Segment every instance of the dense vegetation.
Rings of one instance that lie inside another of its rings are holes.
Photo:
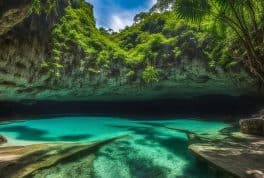
[[[223,43],[229,43],[226,41],[231,41],[228,45],[228,50],[232,57],[236,62],[243,62],[247,69],[262,83],[264,82],[264,28],[263,24],[264,18],[264,4],[263,0],[201,0],[197,1],[189,0],[177,0],[174,5],[176,13],[181,17],[195,21],[207,21],[208,19],[216,22],[220,26],[225,29],[228,35]]]
[[[214,71],[220,66],[226,70],[233,70],[243,65],[261,83],[263,83],[264,72],[263,59],[264,54],[263,37],[264,23],[263,25],[264,13],[264,3],[260,0],[226,1],[212,1],[204,0],[200,1],[186,0],[179,1],[169,0],[159,0],[157,4],[148,12],[144,12],[135,16],[134,25],[125,29],[118,33],[109,33],[109,30],[101,29],[96,28],[91,6],[82,0],[72,0],[66,9],[64,15],[53,29],[51,41],[50,42],[51,50],[49,59],[43,63],[42,67],[51,71],[55,76],[59,77],[67,70],[66,67],[73,61],[65,60],[71,53],[78,54],[81,60],[77,61],[81,72],[86,72],[96,74],[104,70],[110,71],[111,75],[120,75],[120,66],[125,66],[127,79],[132,81],[138,78],[145,83],[159,82],[160,78],[166,77],[166,72],[162,68],[179,64],[184,63],[185,59],[203,59],[207,64],[208,70]],[[40,0],[34,0],[32,6],[32,12],[41,13],[41,9]]]

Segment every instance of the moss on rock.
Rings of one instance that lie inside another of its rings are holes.
[[[9,21],[7,25],[0,20],[0,27],[8,25],[8,30],[0,31],[0,98],[10,100],[30,99],[75,100],[120,100],[189,97],[205,95],[223,94],[235,96],[246,94],[252,95],[258,93],[254,80],[240,67],[224,69],[213,59],[222,57],[222,51],[215,50],[214,46],[219,49],[221,48],[216,41],[220,39],[211,32],[192,24],[187,24],[177,18],[174,12],[154,13],[146,14],[140,21],[120,32],[111,34],[104,30],[96,29],[92,6],[83,0],[51,0],[47,1],[35,0],[26,2],[25,15],[20,18],[8,16],[16,22]],[[22,7],[15,4],[9,4],[15,9],[23,11]],[[0,18],[2,20],[9,11],[7,9]],[[158,26],[153,31],[152,26]]]

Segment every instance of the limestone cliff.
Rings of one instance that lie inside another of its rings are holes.
[[[97,51],[101,50],[102,46],[107,46],[105,41],[112,41],[104,37],[100,37],[99,42],[92,40],[94,34],[100,33],[95,27],[93,14],[89,14],[88,18],[80,18],[81,14],[92,11],[92,6],[82,1],[70,0],[51,0],[47,1],[33,0],[0,0],[0,100],[7,100],[35,99],[40,100],[46,99],[59,100],[115,100],[122,99],[129,100],[133,99],[162,98],[179,98],[206,95],[214,95],[221,94],[234,95],[255,94],[256,90],[253,80],[242,70],[238,69],[234,71],[226,71],[219,67],[214,70],[209,70],[207,59],[198,56],[188,57],[183,57],[178,61],[169,60],[162,62],[158,65],[159,70],[158,74],[152,73],[154,75],[158,75],[158,80],[150,83],[142,81],[142,75],[147,67],[143,65],[133,65],[118,59],[109,61],[106,64],[98,61],[93,51],[85,51],[84,48],[89,45],[98,45]],[[59,23],[71,19],[73,23],[72,27],[75,32],[64,32],[65,26]],[[75,31],[89,37],[87,42],[83,43],[78,41],[82,36],[76,36]],[[74,23],[75,19],[79,22],[85,25],[85,29],[80,29]],[[112,50],[116,50],[115,44],[107,48]],[[66,44],[58,44],[63,39],[68,39],[63,41]],[[56,30],[60,30],[60,34],[55,34]],[[60,46],[59,50],[55,49],[56,45]],[[83,7],[85,10],[81,11]]]

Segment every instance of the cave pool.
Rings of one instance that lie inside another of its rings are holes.
[[[199,134],[212,134],[216,133],[222,129],[231,126],[227,123],[221,122],[200,120],[196,118],[181,118],[156,120],[133,119],[114,117],[71,116],[65,117],[34,118],[0,125],[0,134],[6,137],[9,140],[8,145],[26,145],[34,143],[53,142],[84,142],[97,141],[123,135],[129,135],[128,139],[122,139],[106,145],[99,150],[96,154],[96,158],[93,163],[93,177],[100,178],[153,178],[157,177],[164,178],[213,178],[217,177],[210,171],[208,166],[202,163],[191,154],[188,149],[188,139],[185,133],[160,127],[160,125],[186,130]],[[34,177],[48,177],[52,178],[67,177],[71,177],[71,175],[63,174],[62,170],[58,176],[58,169],[50,169],[48,173],[44,171],[39,175]],[[87,177],[81,170],[79,173],[75,173],[75,177]]]

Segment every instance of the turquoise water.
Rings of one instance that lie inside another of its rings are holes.
[[[66,117],[43,119],[37,119],[0,125],[0,135],[4,135],[14,144],[28,144],[34,142],[78,142],[97,141],[127,134],[129,137],[107,145],[100,149],[93,164],[93,177],[110,178],[137,178],[168,177],[205,178],[216,177],[209,172],[207,167],[199,162],[192,156],[188,150],[188,142],[187,137],[184,133],[160,127],[160,125],[191,131],[200,134],[212,134],[216,133],[220,130],[229,126],[228,124],[220,122],[215,122],[196,120],[192,118],[184,119],[157,120],[153,121],[136,120],[120,118],[104,117],[85,117]]]

